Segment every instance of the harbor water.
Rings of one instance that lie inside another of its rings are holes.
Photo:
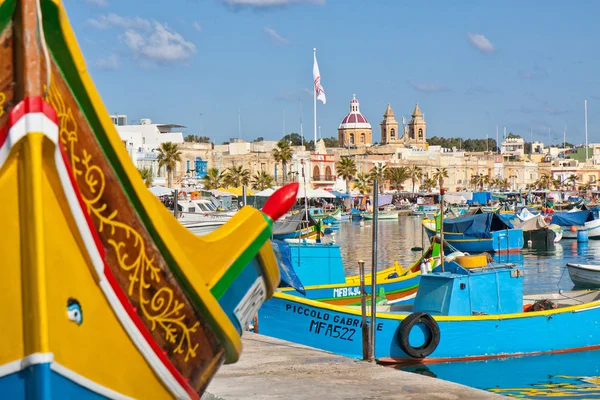
[[[556,397],[561,398],[600,398],[600,350],[586,352],[536,356],[471,362],[451,363],[424,366],[396,367],[412,372],[424,374],[513,397],[528,398]],[[565,266],[567,262],[590,264],[600,264],[600,241],[591,240],[582,244],[570,239],[564,239],[554,245],[525,247],[520,253],[507,255],[493,255],[496,261],[522,265],[524,269],[524,291],[528,294],[555,292],[559,290],[571,290],[573,285]],[[388,268],[396,261],[407,267],[420,257],[421,251],[414,248],[427,247],[429,243],[421,228],[421,217],[401,216],[396,220],[379,220],[378,269]],[[363,259],[368,269],[371,265],[372,221],[365,221],[362,227],[358,221],[348,221],[340,224],[335,239],[340,246],[347,274],[356,274],[358,270],[357,261]]]

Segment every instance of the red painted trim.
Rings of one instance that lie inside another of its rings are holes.
[[[4,144],[8,136],[8,131],[9,131],[8,127],[8,123],[7,122],[4,126],[0,127],[0,147],[4,146]]]
[[[600,345],[593,345],[584,347],[547,351],[540,352],[522,353],[504,354],[485,356],[456,357],[454,358],[426,358],[422,359],[386,357],[378,359],[377,362],[383,364],[401,364],[405,365],[420,364],[432,364],[452,362],[460,362],[477,361],[495,359],[502,359],[516,357],[533,356],[551,354],[561,354],[596,350],[600,349]]]
[[[62,147],[58,145],[60,151],[72,186],[93,238],[97,248],[103,260],[104,266],[104,274],[123,307],[146,341],[150,346],[156,355],[185,391],[189,394],[192,399],[200,399],[196,392],[170,361],[156,342],[148,329],[143,323],[131,304],[123,289],[119,286],[105,259],[105,251],[101,241],[81,196],[81,194],[75,181],[70,165],[67,161],[67,157]]]
[[[56,112],[52,106],[44,101],[41,96],[31,96],[24,99],[11,110],[9,117],[9,127],[11,127],[19,121],[24,115],[31,113],[42,113],[57,125],[58,125],[58,121]]]
[[[152,349],[158,358],[181,386],[189,395],[193,399],[199,399],[198,393],[194,390],[166,356],[156,342],[133,308],[124,292],[115,279],[106,262],[105,257],[106,253],[83,200],[75,179],[66,154],[61,145],[57,143],[57,147],[60,152],[66,170],[73,190],[92,236],[97,249],[104,263],[104,273],[108,281],[120,302],[133,322]],[[56,113],[54,109],[40,97],[28,97],[17,105],[11,112],[9,119],[9,124],[4,127],[0,131],[0,139],[3,143],[7,136],[9,126],[11,127],[28,113],[36,113],[41,112],[58,125]]]

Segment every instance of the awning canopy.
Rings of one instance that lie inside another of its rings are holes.
[[[149,187],[150,192],[154,195],[158,197],[159,196],[171,195],[174,189],[164,188],[166,187],[160,186],[154,186],[150,188]]]

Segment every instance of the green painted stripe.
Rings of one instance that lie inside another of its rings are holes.
[[[343,297],[324,298],[314,299],[310,299],[310,300],[322,302],[331,301],[343,300],[354,299],[360,299],[360,296],[345,296]],[[399,290],[389,291],[388,293],[386,290],[386,297],[389,295],[400,293],[414,289],[418,288],[418,284]]]
[[[175,261],[170,251],[161,238],[148,215],[145,211],[114,150],[103,127],[84,86],[71,53],[62,34],[59,19],[59,8],[49,0],[42,0],[42,10],[45,36],[51,54],[85,118],[92,130],[100,146],[117,177],[125,194],[133,206],[168,265],[170,270],[181,285],[182,289],[198,312],[213,329],[219,341],[226,349],[228,361],[231,361],[235,351],[228,341],[221,328],[198,294],[193,288]]]
[[[16,0],[6,0],[0,4],[0,33],[4,31],[4,30],[12,19],[15,10]]]
[[[220,300],[223,295],[243,270],[256,256],[266,241],[268,241],[271,235],[272,220],[268,217],[262,214],[268,225],[257,237],[252,243],[233,264],[232,264],[221,278],[210,291],[216,299]]]

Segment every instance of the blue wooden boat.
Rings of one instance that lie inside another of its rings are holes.
[[[280,265],[284,265],[295,273],[304,286],[304,292],[300,293],[292,288],[281,289],[284,293],[293,294],[307,299],[339,305],[348,305],[360,302],[360,276],[350,276],[346,277],[339,246],[332,243],[322,244],[292,243],[273,241],[273,247]],[[416,293],[420,279],[420,263],[425,259],[431,260],[432,267],[439,259],[439,244],[433,243],[418,260],[405,269],[396,262],[393,267],[377,272],[377,281],[379,290],[378,294],[382,294],[388,302],[407,297]],[[365,278],[368,286],[367,292],[370,293],[371,274],[367,274]]]
[[[509,219],[496,213],[484,213],[479,214],[444,220],[444,240],[460,251],[472,253],[491,252],[506,252],[519,251],[524,246],[523,233],[523,229],[515,229]],[[426,232],[430,239],[437,234],[439,222],[434,220],[427,219],[422,222]]]
[[[523,297],[523,270],[507,266],[478,269],[466,269],[453,262],[445,264],[446,271],[423,275],[413,306],[405,304],[379,307],[376,323],[375,357],[381,361],[434,363],[439,362],[476,360],[531,355],[581,351],[600,347],[600,291],[564,292]],[[317,302],[277,292],[274,298],[264,303],[258,313],[259,333],[302,344],[354,358],[362,358],[361,329],[361,314],[357,308],[336,306]]]

